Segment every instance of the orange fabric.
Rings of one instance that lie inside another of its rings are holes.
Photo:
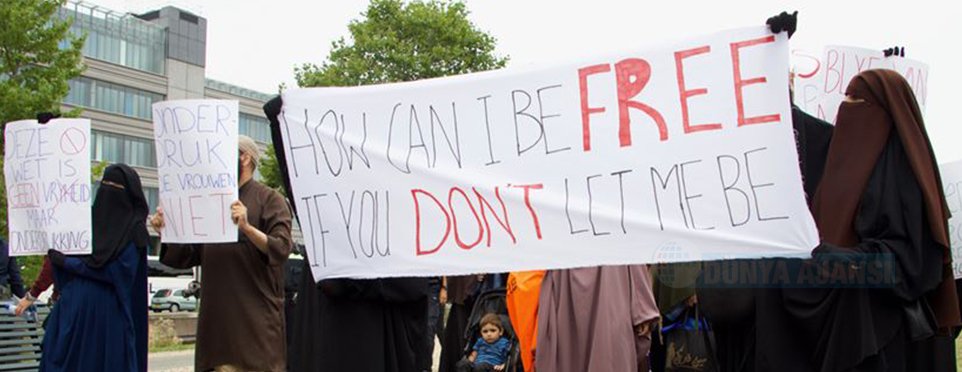
[[[512,326],[516,333],[519,340],[519,348],[524,370],[534,372],[534,365],[535,351],[537,342],[538,306],[541,284],[546,271],[536,271],[514,272],[509,274],[507,281],[507,292],[506,303]]]

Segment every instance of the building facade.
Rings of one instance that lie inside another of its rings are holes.
[[[83,109],[82,117],[91,119],[91,162],[125,163],[135,168],[141,176],[145,194],[152,212],[159,203],[156,151],[153,137],[152,104],[160,101],[186,99],[216,99],[235,100],[239,102],[239,133],[253,137],[264,149],[271,142],[269,125],[261,106],[273,96],[206,78],[206,19],[174,7],[168,7],[138,15],[124,14],[83,2],[71,1],[59,10],[59,17],[73,19],[72,32],[87,37],[83,50],[86,72],[69,82],[70,90],[63,103],[63,110]],[[157,254],[155,245],[151,254]]]

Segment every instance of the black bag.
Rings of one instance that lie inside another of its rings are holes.
[[[677,321],[666,326],[662,330],[666,352],[665,359],[665,372],[714,372],[718,371],[714,353],[714,338],[707,321],[704,317],[699,316],[697,306],[686,309],[683,315]]]

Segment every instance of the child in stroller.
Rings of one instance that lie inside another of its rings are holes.
[[[481,332],[481,337],[475,343],[469,356],[458,364],[458,372],[476,372],[503,371],[505,368],[511,344],[506,338],[502,337],[504,329],[498,315],[492,313],[488,313],[480,320]]]
[[[464,359],[458,363],[459,367],[470,357],[477,342],[486,342],[481,338],[484,325],[482,318],[496,317],[501,325],[501,337],[509,342],[507,358],[504,362],[504,368],[499,371],[512,372],[518,372],[523,370],[521,366],[517,337],[511,325],[506,306],[506,290],[502,288],[488,290],[479,295],[472,309],[471,314],[468,319],[468,326],[465,331],[465,341]],[[466,371],[477,371],[471,369]]]

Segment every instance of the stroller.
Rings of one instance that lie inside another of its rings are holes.
[[[464,336],[465,342],[464,358],[472,353],[472,348],[475,342],[480,336],[480,321],[483,316],[489,313],[498,314],[504,329],[503,337],[507,338],[511,344],[504,371],[507,372],[522,372],[523,370],[520,360],[520,349],[518,343],[518,339],[511,324],[506,305],[506,289],[503,287],[484,290],[479,294],[475,302],[468,320],[468,326],[465,330]]]

